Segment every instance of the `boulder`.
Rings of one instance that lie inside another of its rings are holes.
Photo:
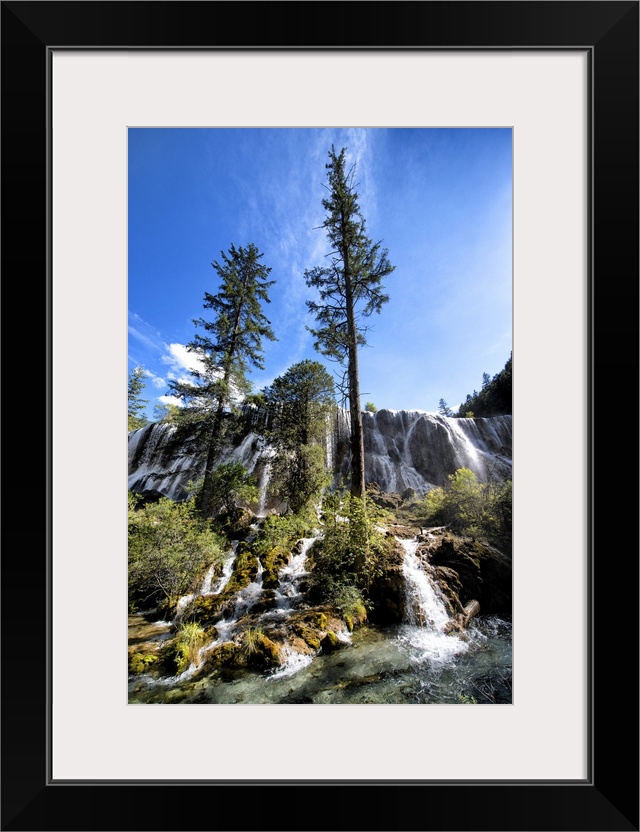
[[[448,533],[429,549],[429,561],[439,586],[456,614],[471,600],[477,601],[484,615],[510,616],[512,612],[512,562],[510,556],[481,541],[457,537]]]

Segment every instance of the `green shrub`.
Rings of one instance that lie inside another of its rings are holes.
[[[310,536],[317,521],[314,513],[309,511],[296,514],[290,514],[280,515],[274,514],[267,516],[259,530],[256,540],[253,545],[253,550],[257,555],[261,556],[278,547],[290,549],[300,538]]]
[[[425,525],[449,525],[454,532],[461,534],[481,537],[506,547],[510,546],[512,537],[511,531],[512,517],[512,484],[510,480],[493,483],[480,483],[474,473],[466,468],[460,468],[448,477],[449,483],[444,487],[434,488],[426,494],[423,501],[424,521]]]
[[[128,570],[130,603],[141,603],[150,599],[157,603],[164,599],[170,606],[181,596],[193,591],[201,580],[206,567],[213,562],[222,560],[228,545],[197,512],[193,498],[182,502],[175,502],[167,498],[161,498],[158,502],[145,504],[138,508],[136,496],[129,491],[128,534]]]

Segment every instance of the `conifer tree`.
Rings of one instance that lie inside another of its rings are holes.
[[[383,279],[393,272],[395,267],[390,265],[387,250],[380,250],[381,242],[373,243],[367,235],[365,223],[359,207],[355,179],[355,166],[346,171],[346,147],[337,154],[333,145],[326,165],[329,196],[321,202],[326,213],[322,227],[326,230],[331,249],[327,257],[327,266],[318,266],[305,272],[306,285],[318,289],[319,297],[318,301],[307,301],[308,308],[316,316],[317,328],[309,328],[316,340],[314,345],[323,355],[341,364],[344,372],[342,383],[338,386],[349,405],[351,429],[351,494],[356,497],[365,498],[364,448],[359,383],[358,348],[366,344],[367,327],[363,321],[374,313],[378,313],[389,298],[384,292]]]
[[[171,392],[180,398],[196,418],[205,418],[207,453],[203,482],[198,501],[199,510],[206,516],[211,512],[212,479],[216,463],[224,441],[224,416],[226,411],[231,410],[252,388],[246,375],[251,367],[263,369],[263,339],[276,340],[269,321],[262,311],[263,305],[270,302],[268,291],[275,281],[267,279],[272,269],[259,262],[263,256],[251,242],[247,247],[231,245],[228,254],[221,251],[221,262],[215,261],[211,264],[221,279],[217,294],[205,293],[203,307],[212,310],[211,321],[204,318],[193,319],[195,326],[203,330],[205,334],[197,333],[186,347],[200,358],[200,366],[192,371],[193,382],[175,381],[170,383]]]
[[[139,366],[130,371],[128,381],[128,431],[136,430],[146,425],[147,421],[142,414],[148,401],[140,398],[140,395],[144,387],[145,370]]]

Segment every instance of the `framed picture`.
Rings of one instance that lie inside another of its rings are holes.
[[[611,368],[637,369],[638,255],[638,2],[184,3],[2,3],[5,273],[38,286],[38,329],[46,335],[33,357],[46,398],[46,432],[40,408],[25,407],[33,464],[41,472],[40,512],[47,515],[36,551],[30,533],[27,554],[4,556],[3,829],[229,829],[638,830],[637,677],[637,543],[627,517],[637,518],[637,493],[624,476],[630,440],[613,447]],[[128,704],[122,678],[121,601],[125,593],[122,419],[126,368],[127,130],[132,127],[508,126],[514,135],[514,361],[514,504],[514,702],[495,708],[391,705],[302,709],[299,704],[165,708]],[[12,487],[24,507],[31,490]]]

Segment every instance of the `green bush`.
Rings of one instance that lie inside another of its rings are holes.
[[[253,545],[253,550],[259,557],[277,547],[290,549],[300,538],[311,536],[317,520],[313,512],[309,510],[296,514],[289,514],[281,515],[273,514],[266,517],[260,528],[256,539]]]
[[[334,493],[326,497],[323,506],[324,535],[315,545],[311,554],[313,589],[320,600],[330,604],[339,610],[351,628],[367,619],[367,608],[370,604],[366,593],[372,583],[381,573],[381,566],[385,553],[385,543],[384,534],[378,530],[379,510],[369,501],[347,494]]]
[[[227,549],[226,541],[214,532],[209,522],[202,519],[196,510],[193,498],[182,502],[175,502],[167,498],[161,498],[158,502],[146,504],[138,509],[136,496],[129,492],[128,531],[128,570],[130,603],[159,602],[163,600],[170,606],[181,596],[193,591],[201,580],[206,567],[214,562],[222,560]]]
[[[512,536],[511,532],[512,516],[512,484],[510,480],[493,483],[480,483],[472,471],[466,468],[460,468],[448,477],[449,483],[445,486],[432,489],[425,496],[423,501],[424,525],[447,525],[456,533],[484,538],[503,546],[510,546]]]

